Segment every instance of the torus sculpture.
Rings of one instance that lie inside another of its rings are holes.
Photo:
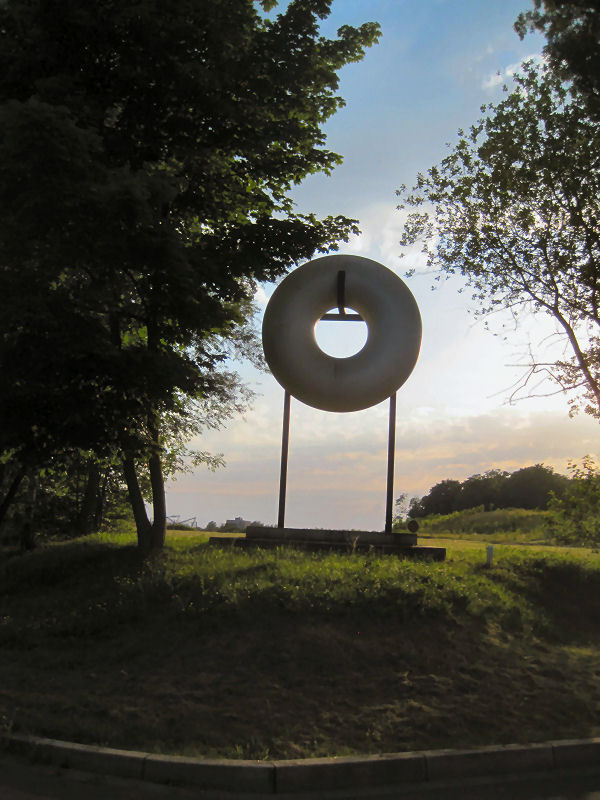
[[[263,346],[266,359],[272,373],[285,390],[278,523],[276,529],[249,525],[245,535],[236,539],[210,538],[210,543],[220,546],[261,547],[295,546],[310,550],[367,551],[438,560],[445,559],[445,548],[417,547],[417,522],[411,521],[408,532],[392,533],[393,485],[395,437],[396,391],[408,379],[418,359],[421,339],[421,319],[415,299],[401,279],[381,264],[361,256],[334,255],[316,259],[298,268],[285,278],[272,295],[265,312],[263,326]],[[290,414],[291,395],[309,405],[326,411],[347,412],[366,408],[390,398],[386,520],[385,532],[345,530],[293,529],[284,527]],[[315,326],[320,320],[343,321],[364,321],[368,329],[367,341],[359,352],[347,358],[332,357],[321,350],[315,339]],[[353,309],[356,313],[347,313],[346,308]]]
[[[334,255],[316,259],[291,272],[276,289],[265,311],[262,333],[265,358],[273,374],[285,391],[278,527],[284,528],[290,395],[311,406],[327,411],[346,412],[364,409],[390,397],[390,422],[388,456],[388,485],[386,515],[386,533],[391,531],[392,520],[396,390],[406,381],[415,366],[420,348],[422,327],[418,306],[409,289],[397,275],[379,263],[363,257],[347,255]],[[347,358],[332,357],[321,350],[315,339],[315,326],[321,320],[364,321],[368,329],[367,341],[359,352]],[[346,307],[354,309],[358,314],[346,314]],[[325,313],[337,306],[339,313]]]
[[[344,412],[360,410],[374,405],[391,396],[407,380],[417,361],[421,340],[421,320],[417,304],[409,289],[397,275],[379,263],[363,257],[346,255],[334,255],[316,259],[291,272],[273,293],[265,312],[262,333],[265,358],[275,378],[290,394],[308,405],[327,411]],[[363,349],[347,359],[332,357],[321,350],[315,339],[315,325],[323,318],[330,320],[347,320],[364,321],[368,329],[368,337]],[[359,314],[346,314],[345,307],[353,308]],[[324,313],[337,306],[338,315]]]

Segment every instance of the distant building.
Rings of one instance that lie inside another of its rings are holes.
[[[238,516],[233,519],[226,520],[222,530],[245,532],[246,528],[251,524],[251,521],[245,520]]]

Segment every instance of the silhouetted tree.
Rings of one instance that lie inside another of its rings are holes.
[[[570,478],[562,497],[552,497],[549,505],[550,513],[550,528],[556,540],[563,543],[587,546],[595,548],[600,547],[600,471],[592,456],[585,455],[581,464],[569,463]]]
[[[459,510],[471,508],[478,506],[483,506],[485,510],[492,510],[501,504],[502,487],[508,476],[508,472],[492,469],[482,475],[478,474],[471,476],[461,483],[460,491],[456,500],[454,510]]]
[[[447,514],[457,510],[457,504],[461,489],[461,482],[451,479],[446,479],[432,487],[428,495],[421,498],[420,507],[411,504],[409,511],[409,516],[414,517],[418,515],[414,514],[418,507],[419,512],[418,516],[425,516],[431,514]]]
[[[559,498],[563,495],[569,483],[569,479],[565,476],[555,473],[553,469],[540,464],[523,468],[512,473],[506,480],[502,489],[502,498],[500,502],[501,507],[509,507],[531,509],[546,509],[552,493]]]
[[[420,498],[414,497],[410,499],[407,515],[408,519],[415,519],[424,517],[426,513],[424,509]]]
[[[483,475],[475,474],[462,481],[447,479],[433,486],[429,493],[421,498],[412,498],[407,515],[412,518],[424,517],[430,514],[447,514],[457,511],[480,507],[487,511],[497,508],[505,508],[546,509],[551,497],[562,497],[569,485],[569,479],[565,476],[555,473],[552,468],[539,464],[520,469],[512,473],[495,469],[488,470]]]
[[[91,452],[72,451],[55,454],[48,458],[44,466],[27,474],[6,513],[0,539],[17,537],[23,535],[22,545],[26,550],[34,544],[36,534],[70,536],[86,535],[115,520],[127,517],[130,512],[119,461],[99,460]]]
[[[514,26],[522,39],[528,29],[541,31],[548,41],[544,48],[544,53],[555,72],[562,77],[573,82],[581,99],[585,102],[589,113],[596,119],[600,119],[600,11],[596,2],[588,0],[534,0],[534,9],[520,14]]]
[[[336,94],[339,68],[360,58],[378,36],[378,25],[342,26],[334,40],[318,35],[319,20],[329,15],[330,0],[292,0],[278,16],[264,15],[276,4],[268,0],[185,0],[167,5],[156,0],[78,2],[74,0],[8,0],[0,5],[0,274],[1,372],[20,359],[21,371],[45,384],[52,398],[34,397],[33,386],[17,387],[33,401],[21,414],[37,433],[27,445],[27,461],[34,469],[57,444],[119,449],[142,549],[151,550],[164,544],[166,520],[161,419],[185,408],[185,398],[203,399],[219,388],[214,371],[227,355],[217,344],[243,322],[258,281],[272,281],[298,261],[333,248],[356,229],[353,219],[295,214],[289,190],[310,173],[330,172],[342,158],[326,148],[322,125],[344,102]],[[137,466],[146,463],[152,492],[153,523],[147,517]],[[39,353],[28,344],[33,337],[20,319],[36,320],[35,337],[47,342]],[[88,440],[75,442],[70,428],[87,432]],[[47,370],[43,362],[48,349],[55,350]],[[45,382],[46,373],[56,367],[56,377]],[[0,444],[1,451],[12,454],[14,446]],[[15,420],[20,400],[13,399]]]
[[[585,411],[600,418],[600,141],[600,125],[585,112],[578,94],[570,95],[561,78],[544,67],[536,69],[530,64],[515,78],[516,86],[500,104],[486,106],[487,115],[465,132],[459,131],[459,141],[439,165],[420,175],[412,192],[405,196],[406,203],[418,210],[408,216],[403,239],[404,246],[422,240],[430,265],[446,275],[462,274],[471,288],[480,315],[505,307],[516,320],[523,311],[550,315],[564,344],[565,355],[549,361],[533,354],[520,387],[525,390],[534,376],[544,375],[570,397],[573,411],[582,403]]]

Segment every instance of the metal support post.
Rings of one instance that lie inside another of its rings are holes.
[[[289,439],[290,411],[290,404],[291,396],[286,389],[284,396],[283,426],[282,433],[281,467],[280,474],[279,508],[278,513],[278,528],[284,528],[287,478],[287,470]]]
[[[345,270],[340,270],[337,274],[337,300],[338,312],[341,318],[345,316]]]
[[[390,396],[389,417],[388,457],[387,482],[386,520],[385,525],[385,533],[392,533],[393,503],[394,467],[395,447],[396,408],[396,393]]]

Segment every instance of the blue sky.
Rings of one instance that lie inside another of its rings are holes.
[[[423,320],[423,345],[417,368],[398,394],[395,494],[423,495],[437,481],[450,477],[460,479],[491,468],[513,469],[540,462],[564,471],[568,460],[596,451],[597,423],[583,416],[570,420],[564,397],[531,398],[509,406],[509,388],[521,371],[506,365],[518,363],[530,342],[535,346],[551,330],[542,318],[530,319],[504,336],[493,336],[470,316],[468,296],[459,293],[460,284],[453,280],[432,292],[432,277],[424,273],[418,252],[408,252],[401,261],[402,213],[396,210],[396,189],[442,158],[457,132],[479,119],[481,104],[500,100],[501,86],[522,59],[539,54],[544,41],[529,34],[522,43],[511,27],[519,12],[531,6],[528,0],[335,0],[322,33],[332,36],[340,25],[375,20],[381,24],[383,36],[362,62],[342,69],[339,92],[347,104],[326,126],[329,147],[345,157],[332,176],[313,176],[294,191],[298,211],[345,215],[359,219],[362,233],[339,250],[376,259],[402,276],[409,267],[417,267],[417,275],[406,281],[417,300]],[[327,414],[292,401],[292,409],[286,525],[293,526],[340,527],[381,530],[384,522],[387,425],[387,404],[351,414]],[[283,392],[273,378],[244,366],[239,371],[259,394],[252,410],[222,431],[209,433],[197,444],[203,449],[223,453],[228,466],[214,473],[198,470],[167,485],[168,514],[220,522],[237,515],[271,524],[276,520]],[[329,346],[343,349],[345,332],[339,332]],[[264,304],[274,288],[266,285],[257,299]],[[500,333],[501,317],[491,324]]]

